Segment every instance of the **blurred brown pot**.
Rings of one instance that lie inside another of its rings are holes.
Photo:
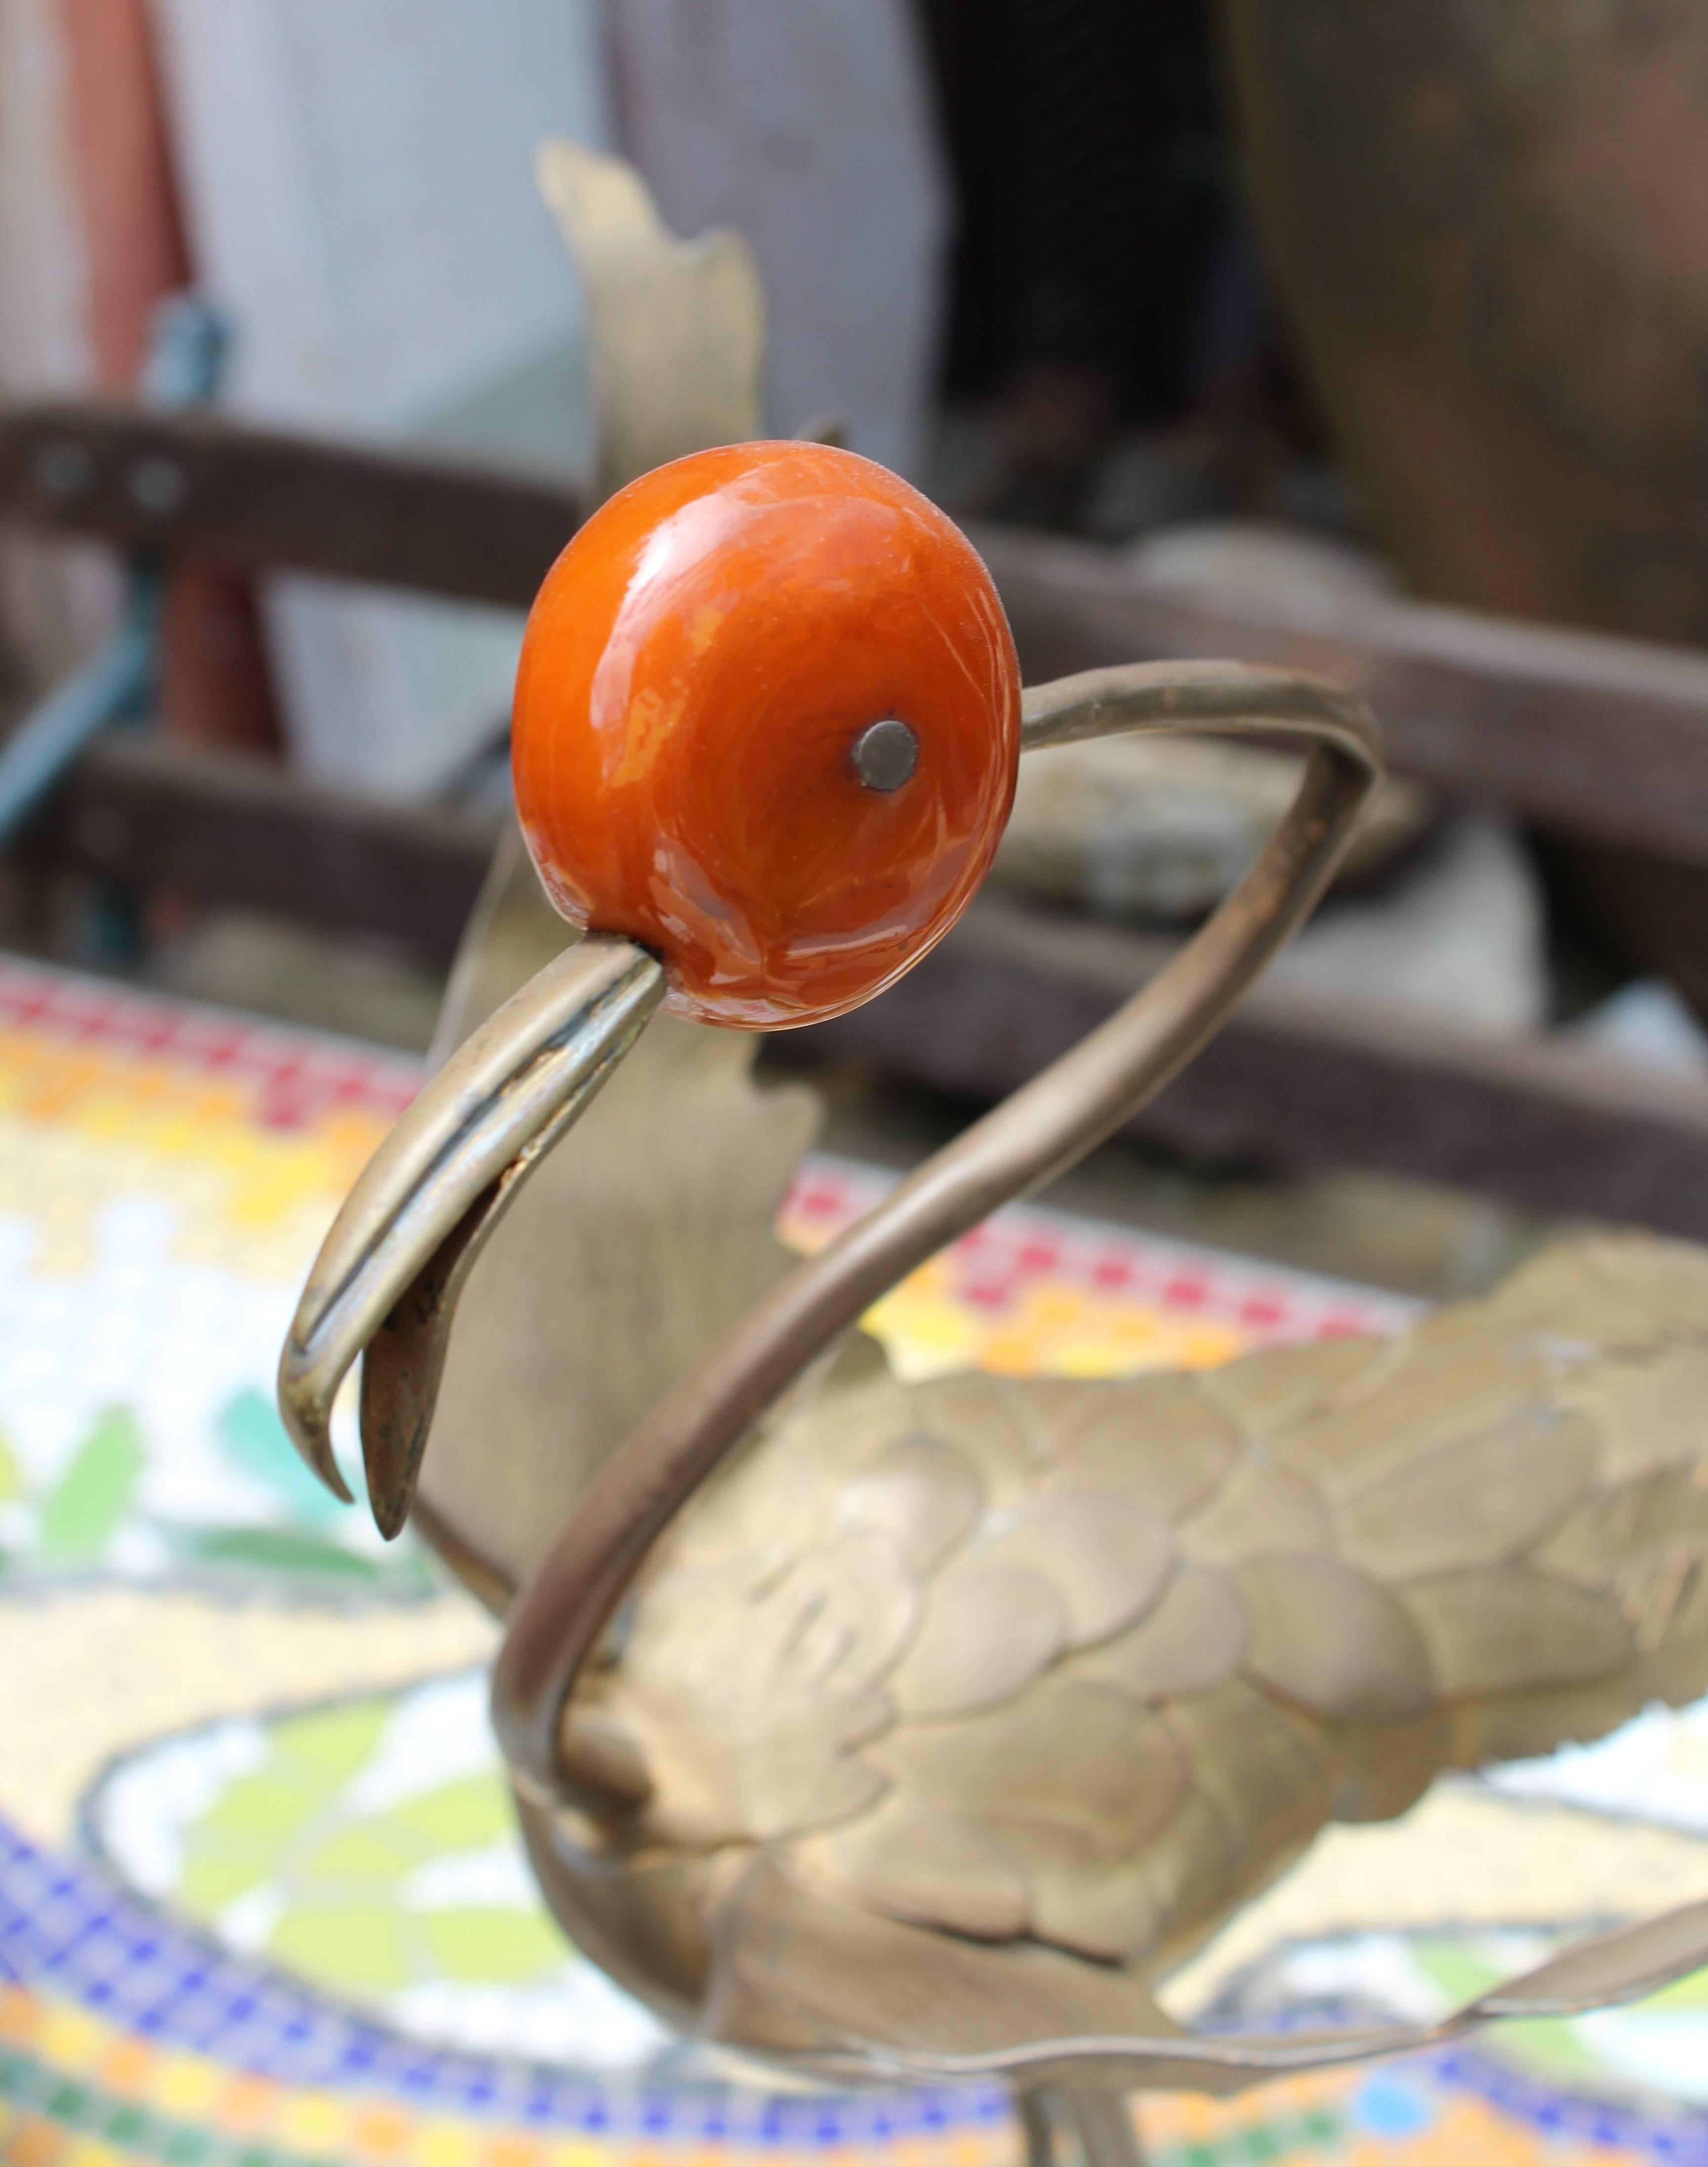
[[[1708,0],[1219,0],[1224,48],[1262,241],[1331,427],[1370,515],[1410,585],[1423,594],[1478,608],[1708,645]],[[1641,966],[1665,971],[1708,1015],[1708,872],[1576,845],[1556,859],[1579,906]]]
[[[1708,6],[1704,0],[1220,0],[1224,37],[1263,240],[1333,427],[1372,516],[1413,584],[1430,595],[1506,612],[1708,644]]]

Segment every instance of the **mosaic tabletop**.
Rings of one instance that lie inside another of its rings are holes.
[[[398,1057],[0,958],[0,2160],[409,2163],[480,2167],[893,2157],[912,2167],[1005,2167],[1018,2153],[1007,2102],[992,2091],[775,2096],[673,2037],[568,1947],[537,1902],[521,1860],[484,1709],[493,1628],[410,1538],[389,1547],[301,1470],[273,1412],[270,1378],[298,1281],[341,1192],[420,1080]],[[1182,2011],[1245,2018],[1287,2007],[1344,2019],[1441,2011],[1584,1926],[1708,1891],[1708,1708],[1645,1716],[1604,1746],[1438,1789],[1395,1828],[1334,1831],[1170,1990]],[[1635,2009],[1491,2033],[1452,2051],[1267,2088],[1233,2104],[1156,2098],[1136,2111],[1156,2162],[1708,2160],[1708,1984],[1689,1982]],[[1393,1297],[1037,1209],[1008,1211],[906,1283],[870,1320],[907,1375],[963,1366],[1091,1375],[1219,1362],[1251,1345],[1399,1327],[1414,1308]],[[817,1157],[802,1166],[783,1216],[785,1238],[808,1250],[864,1208],[887,1178],[874,1168]]]

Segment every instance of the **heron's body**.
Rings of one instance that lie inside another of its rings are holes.
[[[1708,1688],[1708,1256],[1631,1237],[1580,1241],[1550,1253],[1486,1301],[1441,1311],[1402,1339],[1342,1341],[1252,1357],[1213,1372],[1100,1382],[964,1376],[904,1387],[865,1339],[798,1386],[660,1542],[563,1725],[564,1799],[534,1801],[526,1822],[541,1878],[566,1926],[616,1976],[668,2013],[743,2045],[813,2051],[886,2037],[956,2055],[1050,2038],[1166,2032],[1153,1986],[1334,1821],[1403,1812],[1438,1773],[1600,1735],[1654,1698],[1678,1700]],[[512,1585],[537,1566],[603,1461],[658,1398],[789,1265],[769,1229],[782,1187],[816,1121],[810,1094],[752,1082],[749,1040],[663,1020],[518,1202],[463,1297],[422,1481],[432,1520]],[[447,1025],[460,1036],[564,940],[518,856],[476,929]]]

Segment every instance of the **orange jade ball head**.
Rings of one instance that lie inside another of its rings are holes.
[[[651,471],[611,498],[578,532],[546,578],[526,626],[513,713],[513,767],[521,831],[556,908],[579,926],[641,943],[665,963],[669,1009],[713,1024],[771,1029],[822,1020],[857,1005],[897,978],[952,926],[983,879],[1012,807],[1019,750],[1020,673],[1006,617],[985,566],[958,528],[923,496],[886,469],[840,448],[772,442],[706,451]]]

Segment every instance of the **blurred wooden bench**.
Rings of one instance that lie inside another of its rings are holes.
[[[1495,807],[1563,835],[1616,845],[1665,865],[1708,868],[1708,657],[1351,593],[1310,600],[1167,586],[1118,554],[1010,529],[978,532],[1032,679],[1114,661],[1195,654],[1282,660],[1319,670],[1359,688],[1378,713],[1394,766],[1449,801]],[[1291,1167],[1356,1166],[1462,1184],[1559,1214],[1614,1218],[1708,1238],[1708,1089],[1558,1040],[1476,1036],[1398,1013],[1258,989],[1231,1026],[1141,1118],[1142,1131],[1190,1147]],[[60,402],[0,414],[0,516],[171,560],[320,575],[523,608],[582,513],[573,491],[504,473],[243,427],[212,416]],[[33,826],[27,847],[42,861],[218,903],[390,936],[441,961],[451,952],[490,852],[493,824],[471,814],[399,810],[307,786],[266,762],[188,754],[143,734],[110,736],[89,746]],[[974,1099],[997,1096],[1052,1058],[1156,966],[1163,946],[1148,936],[989,896],[934,954],[880,1001],[780,1046],[794,1058],[854,1062]]]

